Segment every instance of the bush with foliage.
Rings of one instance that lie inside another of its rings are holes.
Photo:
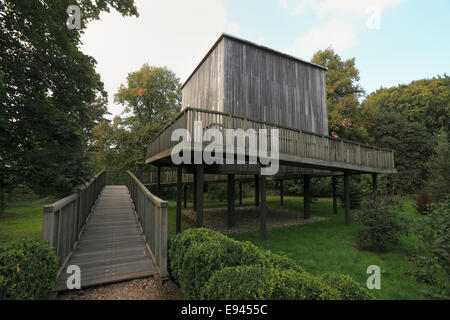
[[[58,268],[58,259],[53,249],[46,243],[42,241],[27,239],[20,239],[0,245],[0,299],[7,299],[11,300],[22,299],[48,299],[54,287]]]
[[[341,297],[337,289],[334,289],[319,278],[306,272],[287,257],[281,256],[259,248],[249,242],[240,242],[213,231],[203,228],[198,229],[189,229],[173,238],[169,244],[169,270],[175,281],[180,284],[185,298],[192,299],[337,299]]]
[[[389,196],[372,194],[366,196],[363,202],[361,209],[355,213],[354,219],[362,224],[362,229],[358,230],[357,235],[358,244],[363,248],[376,251],[387,251],[393,247],[398,243],[400,236],[408,231],[407,221],[396,213],[402,209],[400,202]]]
[[[424,283],[426,288],[425,293],[426,295],[436,299],[450,299],[450,262],[449,258],[450,246],[450,195],[446,194],[443,199],[434,203],[427,208],[428,212],[423,221],[418,223],[415,230],[420,240],[417,248],[417,252],[412,256],[412,260],[416,268],[415,274],[418,280]]]
[[[415,199],[415,207],[417,211],[423,214],[427,213],[427,207],[433,202],[433,198],[431,194],[429,194],[425,188],[422,188],[422,190],[416,194]]]
[[[445,194],[450,194],[450,159],[449,136],[445,130],[441,130],[438,138],[438,142],[433,155],[426,165],[429,175],[428,180],[426,184],[427,188],[431,193],[434,199],[438,200],[444,198]]]
[[[306,272],[301,273],[291,269],[287,270],[271,267],[263,267],[259,265],[253,265],[249,266],[243,266],[227,267],[214,273],[205,286],[201,289],[201,299],[249,300],[333,300],[340,299],[339,292],[329,286],[318,278]]]
[[[366,288],[364,288],[352,279],[350,276],[341,274],[331,273],[326,274],[322,275],[321,279],[331,287],[337,290],[343,300],[371,300],[375,299],[368,291]]]

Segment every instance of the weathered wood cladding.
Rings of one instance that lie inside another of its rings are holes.
[[[188,107],[226,112],[235,115],[248,117],[256,120],[265,121],[323,135],[328,135],[328,123],[326,105],[325,78],[325,69],[243,40],[224,35],[216,43],[201,63],[183,86],[182,95],[182,109]]]
[[[245,43],[228,38],[224,38],[225,75],[224,86],[224,111],[231,114],[269,122],[319,134],[328,135],[328,122],[326,108],[325,75],[325,70],[299,61],[279,55]]]
[[[218,111],[223,111],[224,77],[224,42],[220,41],[212,50],[206,58],[196,70],[185,84],[182,91],[182,109],[189,107],[203,108]]]

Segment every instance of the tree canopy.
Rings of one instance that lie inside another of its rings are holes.
[[[442,129],[449,131],[450,117],[450,79],[448,75],[434,77],[431,79],[426,79],[414,81],[409,84],[400,85],[390,88],[381,88],[369,95],[362,105],[362,108],[366,118],[370,118],[373,115],[379,112],[394,112],[402,114],[410,121],[423,124],[431,134],[436,135]]]
[[[102,120],[105,113],[106,94],[99,76],[95,70],[96,61],[80,51],[80,36],[89,20],[97,19],[102,11],[117,10],[124,15],[138,15],[133,0],[58,0],[6,0],[0,2],[0,169],[2,177],[2,189],[7,188],[4,183],[21,182],[27,183],[34,191],[44,194],[63,194],[69,192],[72,187],[86,180],[90,173],[87,162],[86,151],[88,140],[94,126]],[[81,29],[69,30],[66,25],[68,5],[78,5],[82,11]]]
[[[94,129],[93,162],[95,167],[119,170],[138,170],[145,169],[146,147],[151,138],[161,131],[165,125],[171,121],[180,109],[181,101],[181,83],[174,73],[166,68],[150,66],[146,63],[141,69],[128,75],[126,85],[121,85],[119,90],[115,97],[115,101],[125,106],[123,117],[116,117],[112,123],[106,122],[101,123]]]
[[[341,136],[348,138],[355,136],[358,129],[356,120],[359,103],[359,99],[365,92],[359,84],[359,71],[355,65],[355,58],[342,61],[341,57],[331,48],[329,48],[322,51],[318,51],[312,58],[312,62],[328,68],[326,75],[326,83],[327,103],[329,127],[330,132],[334,131]]]

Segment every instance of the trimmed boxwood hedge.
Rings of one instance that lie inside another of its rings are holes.
[[[321,279],[331,287],[338,290],[343,300],[372,300],[376,298],[369,293],[368,289],[364,288],[355,281],[348,275],[333,273],[328,273],[323,275],[322,275]]]
[[[0,245],[0,299],[16,300],[19,299],[45,299],[49,298],[54,286],[58,269],[58,259],[53,249],[46,243],[42,241],[27,239],[20,239]]]
[[[290,259],[259,248],[249,242],[240,242],[208,229],[202,228],[198,229],[190,229],[178,235],[169,242],[169,268],[172,278],[179,284],[186,299],[308,299],[312,300],[335,299],[362,299],[371,298],[361,287],[348,276],[334,275],[327,275],[323,277],[317,277],[305,271]]]
[[[201,294],[201,299],[246,300],[337,300],[341,298],[339,292],[329,286],[318,278],[306,272],[300,273],[292,269],[284,270],[275,267],[269,268],[256,265],[251,266],[245,266],[227,267],[214,273],[210,279],[202,289]]]

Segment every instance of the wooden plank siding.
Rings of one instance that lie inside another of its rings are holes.
[[[325,77],[325,68],[312,64],[255,44],[224,34],[216,43],[182,87],[182,110],[188,107],[219,111],[307,131],[324,135],[328,135],[328,124],[326,104]]]

